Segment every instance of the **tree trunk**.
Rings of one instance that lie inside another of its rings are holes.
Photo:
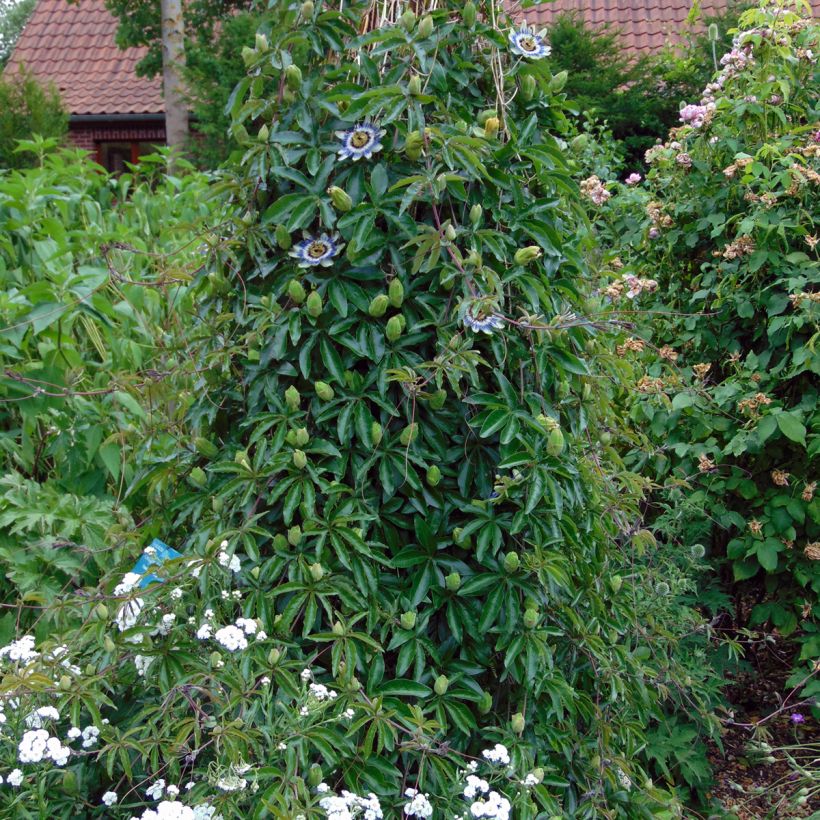
[[[180,153],[184,150],[188,135],[188,114],[182,75],[185,64],[184,39],[184,26],[182,6],[182,0],[161,0],[163,73],[163,87],[166,111],[166,136],[168,145]]]

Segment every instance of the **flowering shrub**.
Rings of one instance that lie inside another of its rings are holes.
[[[672,503],[679,503],[686,487],[686,519],[677,517],[686,542],[707,544],[712,560],[728,559],[735,582],[755,579],[760,592],[751,614],[751,624],[769,623],[786,635],[801,631],[803,667],[794,680],[803,679],[820,653],[820,641],[813,618],[820,584],[820,502],[816,497],[820,418],[817,412],[818,332],[817,193],[820,144],[814,93],[817,83],[818,27],[797,3],[768,3],[744,14],[731,50],[721,59],[721,70],[699,99],[681,109],[681,126],[650,152],[646,191],[610,184],[607,190],[619,192],[600,215],[599,226],[617,233],[625,269],[635,275],[651,273],[658,285],[649,332],[652,344],[634,354],[645,369],[637,388],[647,395],[634,406],[634,419],[648,431],[651,455],[643,460],[666,483]]]

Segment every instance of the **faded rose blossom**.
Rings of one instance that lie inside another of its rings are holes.
[[[698,468],[699,472],[703,473],[707,473],[713,471],[716,466],[714,461],[709,458],[704,454],[700,454],[698,457]]]
[[[629,186],[633,186],[638,184],[642,181],[642,177],[640,173],[633,172],[625,179],[625,184]]]
[[[673,363],[677,361],[679,355],[672,347],[668,345],[664,345],[658,350],[660,358],[667,360]]]
[[[771,478],[774,484],[778,486],[782,486],[786,487],[789,486],[789,473],[779,469],[774,469],[776,470],[771,471]]]
[[[813,543],[808,543],[804,549],[804,553],[806,557],[813,561],[817,561],[820,560],[820,542],[811,542]]]
[[[683,167],[688,168],[692,167],[692,159],[690,155],[686,152],[682,152],[676,155],[676,162]]]
[[[648,235],[650,239],[656,239],[660,234],[660,232],[658,228],[652,227],[649,231]]]
[[[626,339],[624,343],[616,347],[616,352],[619,357],[623,357],[628,352],[632,352],[641,353],[645,348],[645,344],[643,340],[631,337]]]
[[[711,368],[711,363],[698,363],[700,364],[693,365],[692,369],[694,374],[698,379],[703,380],[706,376]]]
[[[811,502],[813,499],[817,484],[817,482],[812,482],[806,484],[802,492],[801,497],[805,502]]]
[[[762,534],[762,523],[756,519],[752,519],[752,520],[748,522],[748,527],[752,534],[756,536]]]

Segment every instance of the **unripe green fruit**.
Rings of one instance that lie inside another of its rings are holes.
[[[217,514],[221,513],[224,505],[224,501],[222,497],[218,496],[213,496],[211,500],[211,504],[213,512]]]
[[[315,582],[321,581],[324,576],[324,570],[321,564],[315,563],[310,566],[309,570],[311,577]]]
[[[302,73],[300,69],[297,65],[291,64],[285,70],[285,76],[287,85],[291,90],[296,91],[301,87],[302,81]]]
[[[463,533],[463,528],[459,527],[453,530],[453,540],[456,545],[464,549],[466,549],[470,547],[472,543],[472,539],[469,535],[465,536]]]
[[[318,764],[313,764],[309,769],[307,781],[310,787],[315,788],[323,781],[324,777],[322,769]]]
[[[525,265],[540,258],[542,254],[540,247],[536,246],[528,246],[523,248],[519,248],[514,255],[514,260],[517,265]]]
[[[447,575],[445,581],[446,589],[452,592],[456,591],[460,588],[461,584],[461,577],[458,572],[454,572]]]
[[[297,305],[302,303],[306,297],[306,292],[302,284],[297,279],[291,279],[287,288],[287,293],[290,299]]]
[[[378,446],[381,441],[383,437],[383,429],[381,424],[374,421],[371,425],[371,437],[373,441],[374,446]]]
[[[303,427],[304,428],[298,428],[295,432],[295,443],[301,447],[305,445],[309,442],[310,437],[307,429]]]
[[[288,408],[293,411],[298,410],[300,403],[300,395],[298,390],[293,386],[289,386],[285,392],[285,400]]]
[[[550,81],[549,86],[550,91],[554,93],[560,92],[564,87],[568,78],[568,72],[564,70],[553,76]]]
[[[288,543],[284,535],[280,534],[275,535],[273,541],[273,546],[275,550],[281,550],[286,548]]]
[[[271,666],[275,666],[279,661],[281,657],[281,652],[278,648],[274,648],[270,650],[267,658],[268,662]]]
[[[408,83],[408,91],[411,95],[416,96],[420,95],[422,90],[421,82],[421,78],[417,75],[413,75],[410,79]]]
[[[480,714],[485,715],[492,709],[493,701],[492,695],[488,692],[484,692],[477,704],[477,707]]]
[[[450,241],[454,241],[457,235],[455,227],[449,223],[445,229],[445,235],[446,239]]]
[[[511,573],[515,572],[520,567],[520,559],[517,553],[513,552],[508,552],[505,556],[503,562],[503,566],[506,572]]]
[[[58,687],[62,690],[66,691],[72,689],[72,681],[71,677],[67,675],[60,676],[58,683]]]
[[[317,395],[322,401],[331,401],[335,395],[334,390],[326,383],[322,381],[318,381],[314,384],[314,388]]]
[[[276,226],[274,234],[277,244],[281,249],[286,250],[290,249],[292,245],[292,242],[290,234],[282,223]]]
[[[523,714],[519,712],[514,714],[511,719],[511,727],[513,732],[520,735],[523,734],[526,724],[525,719]]]
[[[403,314],[398,314],[396,318],[398,319],[402,331],[406,330],[406,319]]]
[[[487,109],[480,112],[477,117],[477,121],[478,125],[483,126],[486,124],[487,120],[497,115],[496,109]]]
[[[606,445],[610,444],[612,440],[612,436],[610,432],[606,431],[599,434],[599,439],[602,444]]]
[[[337,620],[332,627],[332,631],[334,635],[340,636],[344,636],[344,628],[340,621]]]
[[[205,472],[199,467],[193,467],[189,476],[189,483],[196,487],[201,488],[206,484],[207,478]]]
[[[406,446],[418,438],[418,423],[412,423],[404,428],[400,436],[400,443],[404,446]]]
[[[472,28],[476,21],[477,12],[476,7],[472,0],[468,0],[463,9],[463,19],[467,28]]]
[[[549,434],[547,445],[547,451],[550,456],[556,457],[562,453],[564,448],[564,437],[560,427],[556,427]]]
[[[343,213],[349,212],[353,206],[352,200],[345,190],[337,186],[330,186],[327,190],[334,208]]]
[[[105,621],[108,619],[109,613],[108,607],[103,603],[99,603],[94,609],[93,613],[96,619],[101,621]]]
[[[267,37],[262,33],[257,33],[255,39],[255,46],[257,50],[262,52],[267,51],[269,47]]]
[[[298,524],[288,529],[287,536],[288,543],[292,546],[298,546],[300,542],[302,537],[302,533],[301,528]]]
[[[196,437],[194,440],[194,446],[200,454],[210,459],[215,458],[219,453],[219,449],[209,440],[203,437]]]
[[[418,27],[418,35],[420,39],[426,39],[432,35],[434,28],[434,23],[432,17],[429,15],[425,15],[420,21]]]
[[[412,630],[415,626],[417,617],[415,611],[406,611],[401,615],[400,620],[401,625],[403,629],[408,630]]]
[[[263,124],[260,129],[258,133],[258,138],[260,142],[267,142],[269,137],[269,129],[267,125]]]
[[[417,160],[421,155],[423,144],[423,137],[419,131],[415,131],[408,134],[405,143],[405,152],[409,160]]]
[[[440,410],[445,404],[447,397],[447,392],[443,389],[439,389],[432,394],[429,400],[430,408],[434,410]]]
[[[402,333],[402,325],[400,317],[394,316],[388,320],[385,332],[386,337],[390,342],[394,342],[399,339]]]
[[[75,772],[71,770],[64,770],[61,781],[61,788],[66,794],[75,795],[78,793],[78,780]]]
[[[576,153],[581,151],[585,149],[588,143],[588,136],[585,134],[580,134],[573,139],[570,143],[570,148]]]
[[[532,777],[535,779],[536,783],[540,783],[544,780],[545,773],[544,769],[540,767],[536,767],[531,773]]]
[[[296,441],[296,430],[291,430],[286,433],[285,439],[287,444],[295,447],[297,442]]]
[[[312,0],[306,0],[302,3],[301,10],[301,14],[304,19],[311,18],[314,13],[314,4]]]
[[[480,204],[476,204],[471,207],[469,214],[470,221],[473,225],[477,225],[480,221],[482,217],[483,213],[483,209]]]
[[[112,653],[116,650],[116,645],[110,636],[106,635],[103,642],[103,646],[107,652]]]
[[[496,117],[489,117],[485,123],[484,126],[485,135],[489,138],[493,138],[497,135],[500,128],[500,120]]]
[[[539,614],[537,610],[533,609],[526,609],[523,617],[524,625],[528,628],[532,629],[538,624],[539,620]]]
[[[293,453],[292,460],[295,467],[300,470],[305,468],[307,464],[307,457],[305,453],[300,449],[296,449]]]
[[[368,310],[368,312],[371,317],[378,318],[382,317],[385,313],[390,303],[387,295],[383,294],[379,294],[371,300]]]
[[[534,76],[528,74],[523,76],[520,81],[521,93],[522,99],[525,101],[531,101],[535,95],[537,88],[537,83]]]
[[[428,468],[426,475],[426,479],[429,486],[434,487],[438,485],[441,479],[441,472],[438,466],[433,465]]]
[[[398,278],[395,278],[390,281],[388,288],[388,297],[390,305],[396,308],[400,308],[403,302],[404,296],[404,289],[402,283]]]
[[[449,681],[447,677],[443,675],[437,677],[434,683],[434,690],[437,695],[442,696],[446,693],[449,687]]]
[[[416,21],[416,14],[411,9],[407,9],[401,16],[399,19],[399,23],[406,32],[411,32],[415,25]]]
[[[616,593],[622,588],[623,580],[620,575],[614,575],[610,577],[610,585],[613,592]]]
[[[307,296],[306,306],[307,312],[311,317],[316,318],[321,315],[323,308],[322,298],[318,291],[313,291]]]

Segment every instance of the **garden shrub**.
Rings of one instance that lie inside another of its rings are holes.
[[[21,817],[90,815],[192,818],[229,817],[680,817],[676,796],[647,777],[646,728],[691,682],[673,652],[681,635],[700,629],[697,613],[677,605],[685,572],[634,561],[655,549],[654,538],[637,524],[643,479],[625,468],[598,433],[620,422],[611,394],[624,365],[609,324],[597,315],[582,251],[584,216],[557,135],[567,134],[561,73],[552,73],[539,34],[511,29],[496,7],[452,4],[419,18],[410,10],[325,9],[307,2],[282,7],[243,55],[249,72],[232,95],[233,133],[244,153],[220,184],[230,216],[215,220],[192,297],[197,314],[187,327],[192,378],[176,450],[142,458],[128,492],[154,500],[141,537],[159,536],[133,565],[115,551],[103,582],[66,596],[0,652],[6,723],[4,808]]]
[[[649,454],[638,466],[666,482],[666,503],[681,504],[676,529],[685,544],[703,543],[716,566],[727,560],[734,594],[753,596],[749,624],[774,626],[781,635],[800,635],[802,647],[793,686],[807,679],[820,652],[814,616],[820,582],[820,502],[816,496],[820,417],[817,411],[818,331],[817,192],[820,145],[816,108],[818,28],[800,4],[774,3],[746,12],[720,72],[700,100],[681,110],[682,125],[648,156],[651,164],[646,193],[620,185],[598,221],[602,231],[614,230],[626,272],[651,271],[658,284],[649,345],[639,345],[646,368],[638,388],[644,393],[634,410],[635,420],[649,431]],[[635,240],[631,255],[625,239]],[[818,691],[812,681],[805,694]]]

